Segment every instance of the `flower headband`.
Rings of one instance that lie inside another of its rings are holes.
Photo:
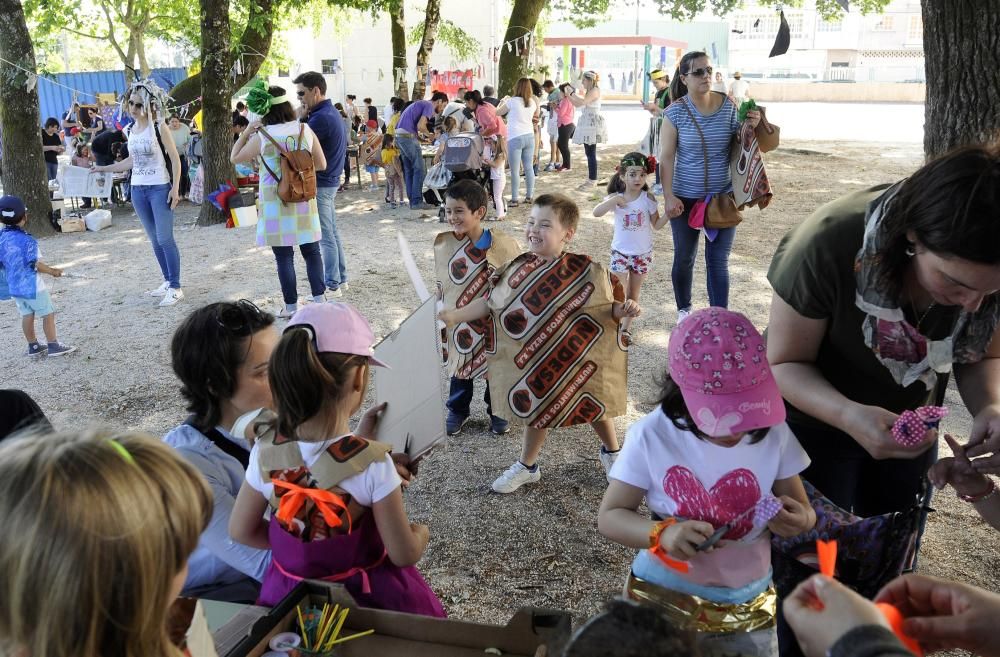
[[[164,113],[169,101],[174,100],[150,78],[132,83],[122,97],[120,108],[121,116],[128,116],[128,104],[132,95],[138,93],[142,100],[144,113],[149,117],[153,110]]]
[[[655,172],[655,160],[639,153],[630,153],[623,157],[619,165],[619,171],[623,171],[629,167],[641,167],[646,174]]]
[[[257,79],[251,87],[246,97],[246,101],[248,109],[255,114],[262,117],[268,114],[272,107],[281,103],[290,102],[288,96],[284,94],[276,97],[271,95],[268,90],[268,86],[263,80]]]

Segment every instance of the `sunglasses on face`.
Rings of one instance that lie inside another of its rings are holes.
[[[713,73],[713,68],[709,66],[709,67],[700,68],[691,70],[688,74],[689,76],[702,77],[711,76]]]
[[[138,109],[143,109],[144,105],[143,103],[139,102],[131,102],[131,101],[128,103],[130,107]]]
[[[255,326],[263,326],[266,321],[264,313],[253,303],[244,298],[234,303],[225,305],[218,309],[216,316],[216,320],[219,326],[231,334],[240,336],[252,333]]]

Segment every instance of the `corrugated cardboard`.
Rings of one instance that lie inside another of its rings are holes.
[[[627,348],[621,338],[618,321],[612,317],[612,303],[625,300],[621,284],[608,270],[585,255],[566,253],[549,263],[531,254],[523,254],[498,271],[489,302],[498,326],[496,354],[489,357],[490,389],[494,414],[512,422],[541,429],[575,425],[623,415],[626,409]]]
[[[533,657],[539,655],[558,656],[569,638],[572,619],[567,612],[532,608],[520,609],[504,627],[358,607],[342,585],[306,581],[295,589],[265,617],[256,621],[245,639],[222,657],[259,657],[269,650],[269,639],[281,632],[294,631],[296,607],[305,600],[311,606],[321,606],[325,603],[345,605],[350,609],[341,637],[373,628],[374,634],[343,643],[339,646],[338,657],[482,657],[487,648],[499,649],[504,657]],[[217,634],[226,632],[225,625]],[[230,623],[240,623],[238,617]]]

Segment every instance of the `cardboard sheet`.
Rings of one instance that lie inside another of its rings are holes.
[[[67,165],[62,170],[61,190],[64,198],[76,197],[81,198],[110,198],[113,184],[113,174],[109,172],[93,172],[88,168]]]
[[[489,357],[489,382],[494,414],[515,423],[540,428],[553,428],[593,422],[622,415],[626,410],[627,348],[621,339],[619,322],[612,317],[612,303],[625,300],[622,287],[606,268],[584,255],[567,253],[548,263],[531,254],[523,254],[498,271],[489,303],[498,324],[496,354]]]
[[[376,400],[389,403],[378,427],[376,440],[392,445],[396,453],[405,453],[415,459],[425,454],[445,439],[444,399],[441,391],[436,322],[436,299],[430,295],[395,331],[384,338],[375,348],[375,356],[391,368],[377,368],[375,375]]]

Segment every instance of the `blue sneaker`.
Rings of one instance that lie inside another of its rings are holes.
[[[490,431],[496,435],[503,435],[509,432],[509,421],[494,415],[490,417]]]
[[[32,358],[40,356],[44,354],[46,350],[46,347],[41,345],[37,342],[34,342],[29,344],[27,351],[25,355]]]
[[[447,435],[451,436],[459,434],[470,417],[468,415],[463,416],[449,410],[449,411],[446,421],[446,427]]]
[[[58,342],[48,343],[48,357],[59,357],[73,352],[77,349],[75,346],[71,346]]]

